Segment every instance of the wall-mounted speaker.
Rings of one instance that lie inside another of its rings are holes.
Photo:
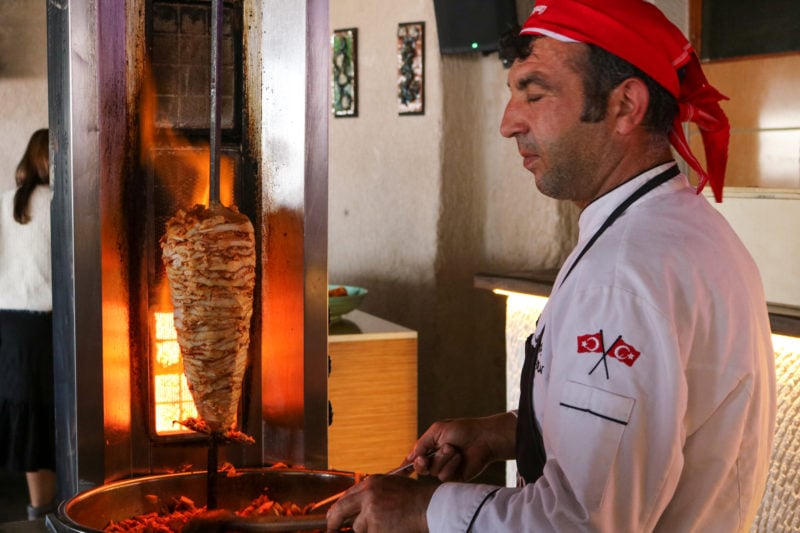
[[[441,54],[457,54],[475,52],[489,53],[497,50],[499,37],[510,28],[518,23],[515,0],[434,0],[435,14]]]

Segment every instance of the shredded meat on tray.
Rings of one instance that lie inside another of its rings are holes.
[[[161,511],[144,514],[116,522],[112,521],[104,528],[104,532],[115,533],[180,533],[185,525],[192,519],[206,512],[206,506],[197,507],[191,499],[182,496],[175,499],[173,503]],[[273,516],[297,516],[306,514],[306,510],[291,502],[280,503],[271,499],[265,493],[256,498],[248,505],[235,513],[237,516],[246,517]]]

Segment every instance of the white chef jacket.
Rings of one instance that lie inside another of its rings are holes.
[[[723,217],[679,175],[638,200],[597,240],[561,286],[566,270],[613,209],[642,184],[674,163],[668,163],[646,172],[591,203],[580,215],[578,245],[565,263],[537,326],[537,335],[544,331],[534,382],[534,411],[543,435],[547,459],[542,478],[521,488],[500,488],[483,484],[444,483],[436,490],[426,513],[431,532],[565,532],[588,531],[629,532],[747,532],[760,502],[768,471],[776,409],[773,352],[764,292],[755,263]]]

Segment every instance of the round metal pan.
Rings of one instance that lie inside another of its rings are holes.
[[[206,472],[202,471],[144,477],[111,483],[83,492],[62,503],[56,516],[56,530],[65,532],[94,533],[101,531],[111,521],[119,521],[136,516],[158,511],[181,496],[191,499],[198,508],[206,505]],[[235,477],[226,477],[221,473],[217,481],[217,508],[233,511],[243,508],[266,490],[271,499],[280,502],[290,501],[300,506],[321,500],[354,485],[356,474],[343,472],[296,469],[240,469]]]

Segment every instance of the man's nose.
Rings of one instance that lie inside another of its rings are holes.
[[[518,108],[518,104],[515,103],[513,97],[507,104],[500,125],[500,134],[508,139],[519,133],[523,133],[526,129],[526,125],[521,119],[521,115]]]

